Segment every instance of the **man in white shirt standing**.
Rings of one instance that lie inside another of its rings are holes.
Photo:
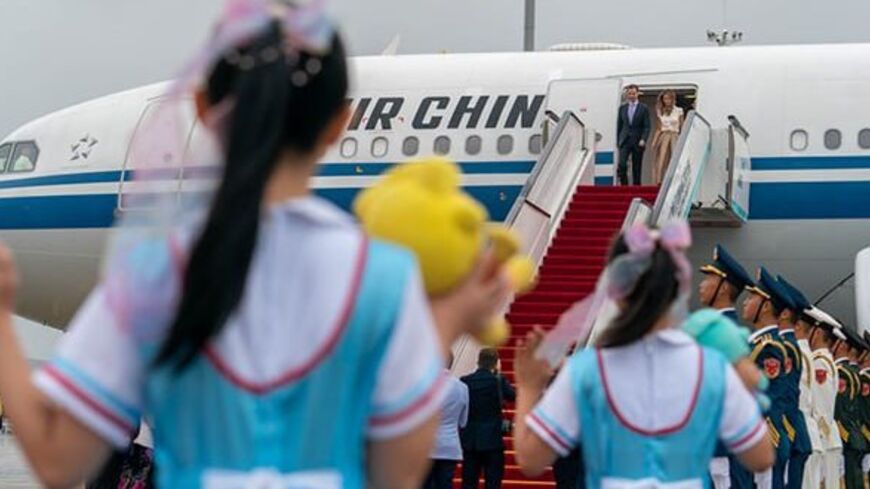
[[[431,455],[432,466],[424,484],[424,489],[451,489],[453,485],[452,480],[458,462],[462,460],[463,456],[460,440],[459,430],[467,425],[468,417],[469,395],[467,386],[449,372],[454,360],[453,354],[449,353],[447,364],[447,370],[443,373],[447,378],[446,396],[443,402],[440,422],[433,451]]]

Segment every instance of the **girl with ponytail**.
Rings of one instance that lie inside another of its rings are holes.
[[[639,224],[618,237],[613,244],[596,295],[604,295],[616,304],[618,313],[593,346],[574,353],[545,393],[550,366],[535,354],[544,339],[541,330],[531,332],[519,346],[515,367],[518,389],[515,440],[516,458],[522,470],[529,475],[539,474],[557,458],[579,446],[583,453],[586,487],[624,489],[643,487],[653,489],[671,487],[699,488],[710,487],[708,468],[718,439],[750,470],[763,471],[774,463],[773,449],[758,405],[724,355],[700,345],[680,327],[686,319],[691,282],[691,266],[684,252],[692,242],[687,224],[675,223],[656,231]]]
[[[347,214],[311,194],[310,181],[319,160],[340,137],[348,119],[348,68],[343,45],[317,0],[302,8],[281,0],[230,0],[210,43],[175,83],[168,101],[195,99],[196,112],[221,147],[220,179],[201,215],[183,199],[168,209],[186,214],[166,227],[121,226],[102,280],[74,319],[55,359],[39,370],[32,380],[10,325],[16,283],[14,262],[6,249],[0,248],[0,393],[24,451],[39,478],[47,487],[68,487],[92,476],[114,447],[123,448],[140,419],[147,417],[154,433],[157,488],[310,487],[314,488],[417,487],[425,474],[442,395],[443,352],[461,333],[482,326],[504,301],[507,291],[501,276],[492,277],[493,258],[484,253],[477,271],[453,293],[431,300],[425,296],[415,262],[408,252],[367,238]],[[163,179],[172,163],[169,138],[153,137],[131,150],[137,159],[157,155],[152,177]],[[154,135],[172,119],[158,114]]]

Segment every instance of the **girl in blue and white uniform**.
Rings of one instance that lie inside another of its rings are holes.
[[[750,469],[758,472],[772,465],[774,457],[758,404],[723,355],[700,346],[679,327],[685,309],[692,272],[683,251],[691,242],[686,225],[677,223],[659,232],[635,226],[614,242],[603,278],[608,296],[618,305],[619,313],[594,346],[580,351],[571,357],[550,388],[545,391],[549,366],[534,355],[544,336],[540,330],[530,333],[519,349],[516,364],[518,391],[515,440],[518,462],[525,473],[535,475],[579,445],[583,453],[586,487],[595,489],[658,488],[687,489],[709,487],[708,465],[719,439]]]
[[[124,448],[143,416],[153,425],[158,488],[304,488],[418,487],[425,474],[443,393],[443,345],[488,320],[507,296],[503,278],[483,272],[493,265],[485,252],[477,271],[455,291],[431,302],[425,295],[415,261],[407,251],[368,239],[349,215],[311,194],[310,179],[320,158],[340,137],[349,117],[347,69],[343,45],[316,4],[302,9],[277,0],[232,0],[204,58],[191,66],[203,68],[195,96],[201,119],[215,132],[224,154],[223,175],[206,215],[196,225],[182,226],[117,251],[107,266],[104,277],[75,317],[55,359],[39,370],[32,380],[10,325],[17,277],[9,252],[0,248],[0,392],[23,449],[40,480],[49,487],[70,487],[95,474],[113,447]]]

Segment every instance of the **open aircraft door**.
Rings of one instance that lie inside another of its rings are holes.
[[[615,162],[617,116],[622,97],[622,78],[600,78],[596,79],[559,79],[551,81],[548,87],[546,109],[560,116],[567,110],[573,111],[587,128],[595,129],[596,134],[596,162],[600,164],[610,164]],[[615,165],[612,172],[596,176],[615,176]]]
[[[182,161],[193,129],[195,117],[193,103],[185,105],[179,116],[177,101],[168,102],[162,99],[156,99],[149,102],[141,116],[127,150],[119,186],[117,209],[122,212],[148,205],[149,199],[145,198],[138,199],[133,197],[168,193],[179,194],[182,174]],[[155,137],[150,131],[160,134],[171,134],[177,132],[178,143],[169,142],[161,147],[159,136],[142,145],[143,137]],[[154,178],[134,179],[135,171],[145,169],[151,171]],[[166,109],[166,104],[176,105],[169,110]]]

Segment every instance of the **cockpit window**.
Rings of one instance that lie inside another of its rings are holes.
[[[34,171],[39,155],[39,149],[34,141],[24,141],[16,143],[12,156],[9,171],[15,173]]]
[[[13,143],[7,143],[0,146],[0,172],[4,172],[11,155]]]

